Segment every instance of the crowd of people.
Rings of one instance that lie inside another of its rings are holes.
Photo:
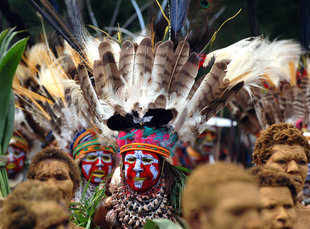
[[[121,174],[114,172],[114,177],[97,184],[107,187],[105,194],[96,208],[92,221],[92,228],[142,228],[147,219],[167,219],[184,228],[211,228],[215,229],[242,228],[309,228],[310,222],[310,209],[304,206],[300,197],[307,177],[310,146],[306,138],[300,130],[290,124],[280,123],[271,126],[261,133],[255,144],[253,155],[253,167],[246,170],[241,165],[225,162],[208,163],[200,165],[187,175],[184,190],[180,192],[181,204],[178,209],[173,203],[171,197],[179,193],[172,193],[176,178],[174,170],[170,164],[159,154],[146,151],[132,151],[128,154],[122,155],[120,166]],[[62,150],[54,147],[49,147],[36,154],[32,160],[27,173],[27,181],[22,182],[15,187],[11,194],[2,201],[1,214],[1,228],[83,228],[74,223],[74,218],[70,217],[70,204],[78,192],[81,181],[81,177],[79,167],[80,161],[75,160]],[[121,222],[128,222],[128,227],[123,226]]]
[[[13,83],[16,108],[14,132],[7,151],[5,164],[11,193],[0,201],[0,229],[34,228],[39,229],[64,228],[126,228],[243,229],[297,229],[310,228],[310,213],[304,191],[308,175],[310,145],[302,130],[309,121],[310,102],[310,83],[308,77],[310,60],[300,70],[298,64],[303,52],[300,44],[288,40],[272,42],[262,37],[246,38],[226,48],[208,53],[197,54],[191,45],[192,37],[174,40],[143,36],[139,41],[123,40],[121,36],[117,40],[109,37],[101,39],[93,37],[83,30],[80,49],[69,47],[70,41],[61,41],[52,47],[45,43],[39,43],[26,50],[23,60],[18,66]],[[228,151],[216,156],[209,152],[218,136],[215,128],[208,126],[207,121],[218,113],[226,104],[244,130],[256,137],[255,148],[251,148],[252,166],[246,169],[242,165],[232,161]],[[293,80],[303,69],[306,73]]]

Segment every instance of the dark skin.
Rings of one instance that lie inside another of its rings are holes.
[[[100,225],[102,229],[107,229],[112,227],[112,225],[107,222],[105,217],[110,209],[111,209],[110,202],[112,200],[111,197],[106,197],[108,198],[103,199],[100,205],[97,209],[94,216],[93,221],[94,224],[99,226]]]

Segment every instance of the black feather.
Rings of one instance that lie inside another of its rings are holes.
[[[171,28],[175,35],[179,32],[182,27],[183,27],[187,13],[188,7],[188,0],[171,0],[170,13],[171,17],[170,22],[171,20]]]

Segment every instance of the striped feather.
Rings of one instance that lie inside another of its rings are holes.
[[[103,67],[104,77],[104,81],[105,85],[111,92],[112,93],[116,94],[118,89],[122,87],[123,85],[123,83],[121,79],[120,74],[117,67],[116,62],[112,53],[113,52],[107,51],[103,53],[102,58]]]
[[[177,95],[177,100],[186,99],[190,90],[195,82],[195,78],[198,71],[198,67],[199,61],[198,55],[195,53],[191,53],[188,59],[181,70],[177,73],[176,77],[172,80],[171,87],[169,93],[175,92]]]
[[[134,57],[135,52],[133,43],[130,41],[126,41],[122,44],[121,53],[120,51],[119,70],[120,73],[123,77],[125,82],[127,82],[131,87],[133,84],[133,76],[134,78],[133,71],[134,67],[135,55]]]
[[[137,49],[137,51],[135,55],[134,76],[134,85],[136,86],[141,85],[145,86],[148,81],[150,80],[151,76],[153,60],[151,53],[152,53],[152,46],[151,39],[149,38],[144,38],[140,43]]]
[[[173,42],[169,40],[161,44],[157,47],[154,59],[152,74],[152,84],[154,87],[154,91],[157,91],[163,88],[167,90],[170,78],[172,72],[174,56],[173,47]]]

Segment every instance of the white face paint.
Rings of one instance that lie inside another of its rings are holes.
[[[138,189],[141,189],[145,181],[148,180],[148,184],[150,181],[154,181],[158,178],[159,174],[158,167],[159,160],[152,155],[156,155],[156,154],[139,150],[134,151],[126,154],[125,159],[124,157],[125,171],[125,178],[128,179],[132,179],[133,181],[134,187]]]
[[[94,151],[96,152],[91,152],[87,153],[86,157],[83,159],[81,164],[83,176],[88,180],[91,176],[92,174],[91,182],[94,183],[100,183],[103,179],[105,177],[111,173],[112,169],[113,161],[111,153],[108,153],[104,151]]]

